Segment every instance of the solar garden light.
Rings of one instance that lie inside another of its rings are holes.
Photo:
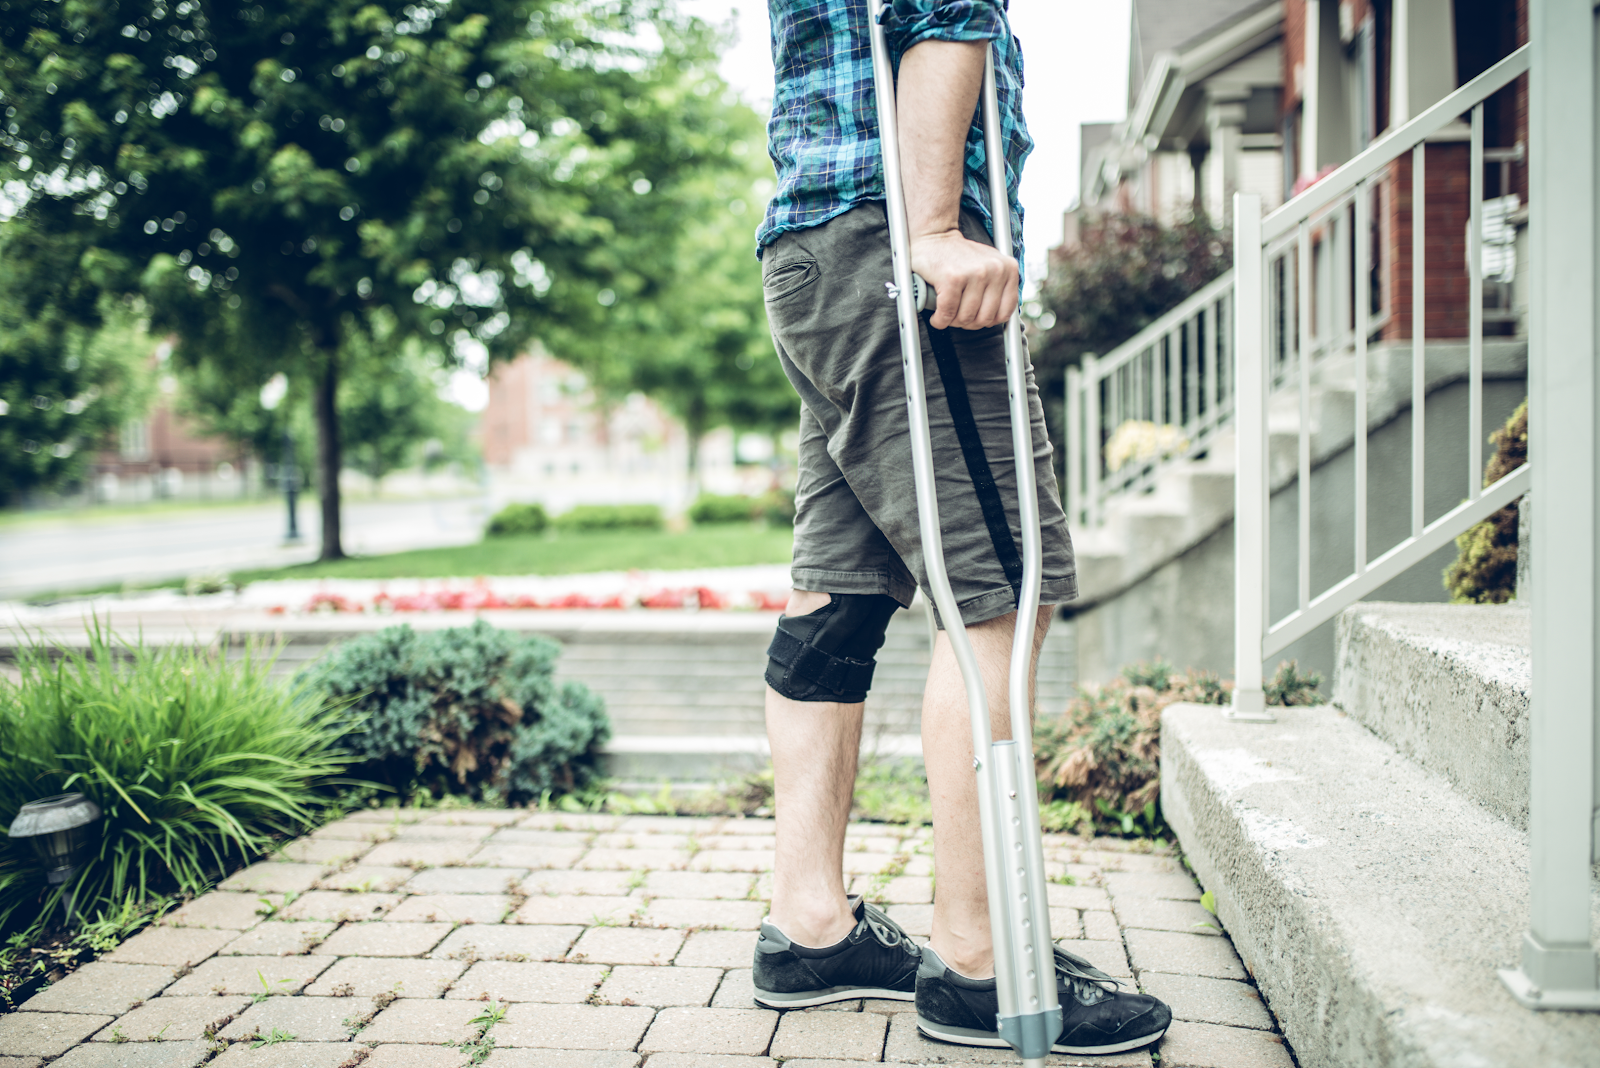
[[[63,885],[71,879],[90,848],[90,827],[103,817],[99,806],[79,792],[70,792],[31,801],[23,805],[7,831],[12,840],[27,839],[46,868],[48,883],[52,886]]]

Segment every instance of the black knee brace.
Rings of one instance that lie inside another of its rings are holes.
[[[780,617],[774,638],[768,650],[769,664],[764,678],[777,693],[796,701],[854,703],[865,701],[875,666],[875,654],[883,644],[889,620],[900,604],[888,595],[830,594],[831,603],[807,615]]]

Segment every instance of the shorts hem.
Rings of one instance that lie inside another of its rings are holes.
[[[818,568],[795,567],[791,569],[791,579],[794,589],[817,592],[891,596],[903,607],[909,607],[915,595],[915,583],[907,578],[898,577],[882,571],[842,571]]]
[[[991,590],[962,602],[959,607],[963,623],[969,627],[1016,611],[1016,593],[1011,587],[1006,586]],[[1076,579],[1073,575],[1056,579],[1046,580],[1041,584],[1040,607],[1050,606],[1073,600],[1078,596]],[[934,612],[936,624],[941,630],[944,626],[935,606]]]

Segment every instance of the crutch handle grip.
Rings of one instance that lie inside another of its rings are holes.
[[[931,312],[936,310],[937,304],[936,290],[919,275],[913,272],[912,277],[913,291],[916,308],[920,312]]]

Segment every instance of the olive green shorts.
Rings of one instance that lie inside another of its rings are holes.
[[[792,581],[796,589],[835,593],[886,594],[909,606],[916,587],[927,588],[912,473],[907,407],[895,305],[884,286],[891,277],[889,236],[882,202],[864,204],[813,228],[783,233],[763,250],[763,277],[767,313],[781,364],[802,400]],[[943,545],[948,573],[964,623],[977,623],[1015,611],[1022,574],[1021,540],[1002,328],[943,331],[950,344],[935,346],[924,317],[922,345]],[[1028,378],[1035,468],[1042,522],[1043,568],[1041,604],[1058,604],[1077,596],[1073,552],[1058,492],[1040,398],[1030,369]],[[960,225],[969,238],[990,243],[981,220],[964,211]]]

